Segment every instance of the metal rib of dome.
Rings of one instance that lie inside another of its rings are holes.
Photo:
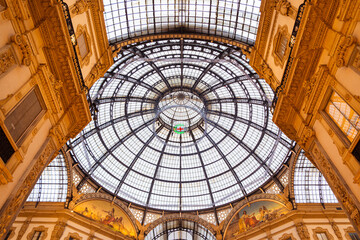
[[[224,205],[249,195],[275,177],[289,153],[292,143],[276,126],[271,120],[270,106],[273,93],[269,86],[252,70],[241,51],[230,46],[198,40],[184,39],[172,39],[135,44],[122,49],[109,71],[93,85],[90,91],[94,112],[94,120],[74,139],[70,140],[68,144],[75,160],[86,174],[101,186],[116,196],[136,204],[155,209],[182,211],[206,209]],[[180,134],[174,130],[179,121],[187,129]]]
[[[104,12],[106,28],[110,44],[140,36],[172,32],[181,33],[195,33],[218,36],[236,40],[252,45],[254,44],[260,17],[260,0],[241,0],[237,1],[229,0],[197,0],[195,1],[187,0],[104,0]]]

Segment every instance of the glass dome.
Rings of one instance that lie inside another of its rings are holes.
[[[170,39],[133,44],[122,49],[105,76],[97,81],[90,90],[94,120],[75,138],[67,142],[74,159],[86,175],[115,196],[136,204],[154,209],[177,211],[185,211],[206,209],[224,205],[250,195],[272,179],[276,179],[276,175],[289,155],[292,143],[276,126],[271,120],[272,116],[270,110],[273,93],[269,86],[252,70],[241,50],[228,45],[200,40],[182,39]]]

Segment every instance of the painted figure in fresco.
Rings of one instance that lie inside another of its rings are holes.
[[[269,220],[269,211],[265,206],[261,206],[263,207],[259,208],[260,219],[258,220],[261,222],[265,222]]]
[[[107,211],[103,210],[106,214],[107,212],[107,214],[103,220],[102,221],[103,224],[110,225],[110,223],[112,223],[115,219],[115,210],[116,209],[112,208],[112,211]]]
[[[125,235],[129,235],[130,233],[124,226],[122,222],[123,218],[121,217],[116,217],[115,221],[113,222],[112,226],[115,230],[120,232],[124,234]]]
[[[243,218],[247,229],[251,228],[257,225],[259,222],[254,215],[255,213],[250,214],[249,216],[246,211],[243,211],[243,213],[242,218]]]
[[[113,207],[111,211],[107,211],[103,210],[107,214],[103,220],[102,219],[102,223],[107,225],[114,229],[116,231],[118,231],[124,234],[125,235],[130,235],[130,231],[125,228],[122,221],[123,221],[123,218],[121,217],[116,217],[115,214],[115,210]]]
[[[89,208],[85,207],[84,211],[83,211],[79,213],[86,217],[91,218],[92,218],[92,213],[87,209]]]

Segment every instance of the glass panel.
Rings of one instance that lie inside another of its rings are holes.
[[[199,0],[195,1],[187,0],[174,1],[162,0],[153,1],[149,0],[104,0],[104,14],[107,33],[110,43],[116,42],[136,37],[147,35],[171,32],[185,33],[197,33],[209,35],[215,35],[238,40],[251,45],[254,44],[260,17],[260,0],[242,0],[238,1],[228,0],[213,1],[205,0]]]
[[[66,200],[67,193],[68,179],[66,167],[64,158],[62,154],[59,154],[44,170],[33,189],[28,198],[27,201],[38,202],[65,202]]]
[[[40,113],[42,112],[43,108],[42,103],[41,105],[42,100],[37,88],[33,88],[27,96],[22,99],[20,103],[12,110],[10,114],[6,115],[5,124],[13,139],[19,145],[20,138],[24,139],[24,134],[35,120]]]
[[[354,111],[336,92],[333,92],[330,98],[329,102],[326,107],[326,112],[332,119],[347,137],[352,142],[360,129],[360,119],[359,114]]]
[[[328,240],[326,233],[317,233],[317,236],[319,240]]]
[[[360,240],[360,238],[357,233],[348,233],[351,239],[352,240]]]
[[[295,166],[294,181],[294,186],[295,198],[296,202],[301,203],[336,203],[338,202],[335,196],[327,183],[325,179],[318,169],[306,158],[303,150],[299,155]]]
[[[230,46],[200,40],[182,39],[170,39],[136,44],[123,49],[108,72],[94,86],[90,91],[91,100],[97,105],[97,117],[74,139],[68,142],[74,157],[84,171],[97,183],[113,194],[137,204],[156,209],[182,211],[206,209],[223,205],[249,195],[269,180],[282,166],[283,162],[287,160],[292,143],[271,121],[270,104],[273,95],[272,91],[252,70],[243,54]],[[139,59],[139,55],[147,57]],[[159,3],[159,8],[164,7]]]
[[[33,234],[32,240],[40,240],[43,232],[41,231],[35,231],[34,236]]]

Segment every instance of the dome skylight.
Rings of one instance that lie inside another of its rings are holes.
[[[237,200],[249,195],[274,178],[289,154],[289,150],[292,146],[291,142],[275,125],[271,120],[272,116],[270,110],[272,95],[272,90],[251,68],[241,51],[229,45],[189,39],[172,39],[135,44],[122,49],[109,71],[92,86],[90,95],[96,109],[93,121],[75,138],[68,142],[72,155],[86,175],[115,196],[136,204],[155,209],[178,211],[200,210],[220,206]]]

